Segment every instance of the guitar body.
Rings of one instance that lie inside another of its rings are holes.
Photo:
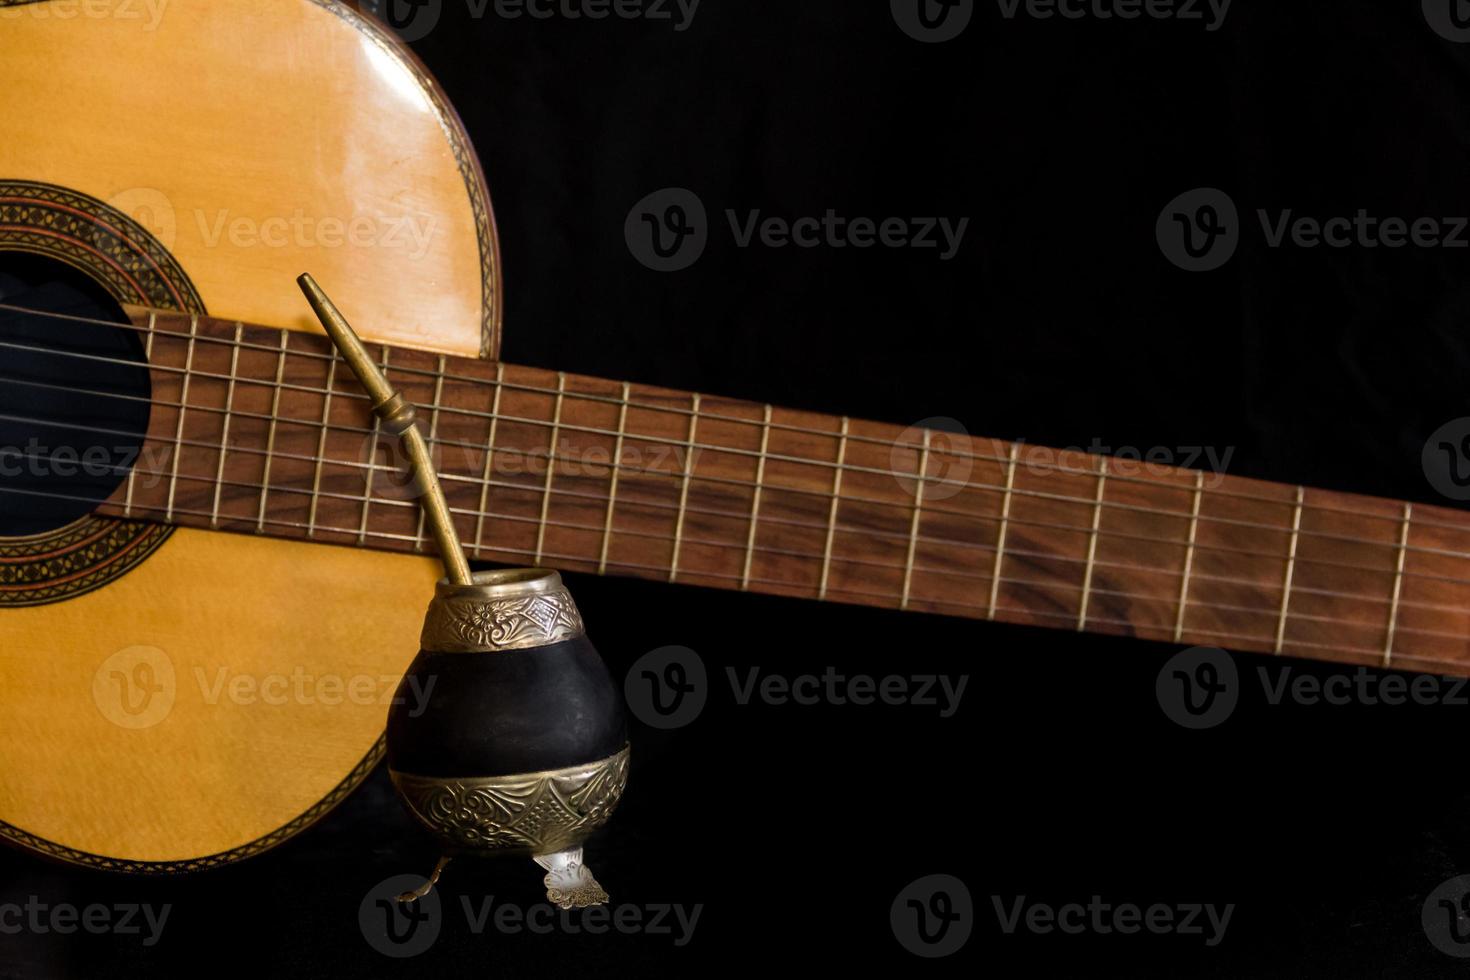
[[[138,319],[140,308],[176,310],[299,330],[316,330],[293,279],[308,270],[353,309],[355,326],[367,339],[429,351],[490,358],[497,354],[500,304],[495,232],[482,174],[458,118],[419,64],[388,34],[349,7],[329,0],[112,0],[84,4],[41,2],[0,5],[0,86],[8,95],[0,130],[0,260],[43,257],[86,276]],[[11,693],[0,716],[0,837],[54,857],[97,867],[144,872],[188,871],[250,856],[285,840],[322,816],[377,764],[389,699],[412,654],[439,565],[431,558],[86,516],[64,526],[0,538],[0,688]]]

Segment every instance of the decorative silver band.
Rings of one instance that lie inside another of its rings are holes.
[[[608,820],[620,799],[627,783],[629,748],[625,746],[617,755],[583,765],[563,769],[495,777],[427,777],[390,770],[391,778],[410,811],[426,828],[455,849],[485,854],[508,853],[547,855],[577,847]]]
[[[581,615],[558,573],[540,568],[476,573],[473,585],[457,586],[442,581],[429,608],[421,639],[422,650],[448,653],[484,653],[537,647],[581,636],[585,631]]]

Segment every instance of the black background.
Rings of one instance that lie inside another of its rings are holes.
[[[1231,448],[1234,473],[1440,503],[1421,471],[1420,449],[1435,427],[1470,412],[1470,251],[1447,248],[1269,248],[1254,213],[1446,217],[1469,214],[1470,48],[1437,37],[1416,3],[1235,1],[1218,31],[1199,21],[1005,18],[987,1],[957,40],[922,45],[899,30],[886,3],[823,0],[704,0],[686,32],[665,21],[471,18],[463,0],[445,0],[437,27],[414,45],[459,108],[486,168],[503,239],[508,304],[506,360],[900,423],[951,416],[973,432],[1051,445]],[[540,901],[539,873],[528,863],[452,867],[442,887],[447,922],[433,949],[403,964],[380,956],[358,931],[357,904],[386,875],[427,870],[434,854],[396,807],[383,772],[321,825],[262,859],[183,880],[139,881],[72,872],[17,853],[0,854],[0,895],[63,902],[173,902],[162,942],[146,950],[135,937],[0,936],[0,975],[249,970],[311,975],[681,975],[715,968],[1087,976],[1106,970],[1158,977],[1454,976],[1464,968],[1426,941],[1419,910],[1432,888],[1470,869],[1462,707],[1272,705],[1249,683],[1234,715],[1216,730],[1186,732],[1160,712],[1153,681],[1175,647],[644,583],[574,577],[571,584],[615,678],[646,650],[675,643],[698,651],[715,680],[710,705],[692,726],[665,734],[634,725],[635,770],[622,809],[588,854],[615,903],[704,905],[691,942],[655,935],[471,935],[458,900]],[[770,671],[969,675],[964,701],[952,719],[920,707],[736,707],[723,671],[755,665]],[[969,217],[962,251],[947,263],[930,250],[735,247],[724,209],[781,216]],[[1211,949],[1200,936],[1005,934],[991,900],[1234,903],[1224,941]],[[692,269],[660,275],[635,262],[622,237],[627,211],[646,194],[671,185],[695,190],[711,213],[711,245]],[[1192,275],[1169,264],[1155,239],[1155,220],[1170,198],[1201,185],[1226,190],[1242,214],[1242,244],[1223,269]],[[889,929],[889,903],[911,880],[937,872],[961,877],[975,900],[974,934],[959,954],[931,961],[906,953]],[[1274,661],[1237,656],[1243,675]]]

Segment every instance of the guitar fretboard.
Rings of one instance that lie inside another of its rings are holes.
[[[794,410],[536,369],[372,346],[394,385],[418,406],[464,546],[474,558],[1079,630],[1434,672],[1470,675],[1470,520],[1459,511]],[[103,513],[186,525],[391,550],[428,552],[431,543],[395,443],[377,431],[365,396],[324,337],[159,314],[149,319],[147,338],[154,401],[145,450]]]

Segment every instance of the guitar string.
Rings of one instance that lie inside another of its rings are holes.
[[[148,441],[150,445],[177,450],[189,447],[216,454],[220,453],[280,458],[315,464],[320,461],[338,467],[396,474],[400,471],[390,466],[338,459],[319,459],[313,456],[247,447],[225,447],[201,440],[160,438]],[[837,500],[911,512],[914,504],[906,502],[895,502],[845,493],[838,498],[828,492],[798,488],[768,487],[773,491],[816,497],[826,502]],[[1402,550],[1460,559],[1470,557],[1462,553],[1419,546],[1400,547],[1383,542],[1367,542],[1354,538],[1323,532],[1299,530],[1297,535],[1360,545],[1387,547],[1395,554]],[[138,434],[116,429],[10,414],[0,414],[0,419],[55,428],[72,429],[95,435],[110,435],[126,438],[138,438]],[[559,463],[578,464],[585,460],[559,453],[508,446],[484,447],[485,452],[534,459],[546,458],[549,466]],[[1174,547],[1185,547],[1190,543],[1186,540],[1137,534],[1107,529],[1098,532],[1106,536],[1126,538]],[[1200,515],[1200,521],[1287,534],[1288,529],[1233,519]],[[1332,560],[1301,558],[1302,562],[1363,572],[1390,574],[1389,569]],[[936,507],[932,503],[925,505],[928,514],[990,523],[995,520],[990,516]],[[1012,516],[1011,521],[1018,524],[1088,534],[1092,533],[1092,528],[1049,521],[1029,521]],[[654,477],[677,478],[679,474],[645,468],[622,462],[608,461],[606,467]],[[1217,545],[1195,545],[1200,548],[1274,560],[1284,560],[1288,556]],[[209,406],[188,406],[190,411],[210,412],[231,417],[246,417],[269,422],[273,417],[256,413],[235,412]],[[1060,501],[1066,503],[1082,503],[1081,499],[1038,491],[1012,488],[1012,495]],[[1141,506],[1104,501],[1102,507],[1113,512],[1126,511],[1156,516],[1169,513]],[[1406,569],[1404,576],[1462,584],[1470,580]],[[750,490],[755,484],[733,479],[709,476],[695,476],[699,482],[723,484]],[[439,475],[442,481],[481,486],[481,478],[446,472]],[[476,452],[483,451],[478,443],[469,443],[440,439],[436,443]],[[982,547],[966,542],[921,536],[921,540],[935,544],[965,547]],[[339,426],[326,428],[327,432],[350,432],[360,435],[373,435],[372,429]],[[611,497],[583,494],[554,488],[549,492],[584,497],[607,504]],[[490,481],[490,485],[525,491],[545,492],[543,488],[532,488],[501,481]],[[696,513],[743,519],[746,514],[699,509]],[[87,394],[144,401],[141,397],[94,391],[82,391]],[[327,493],[319,496],[361,503],[363,498]],[[320,423],[289,419],[277,421],[321,429]],[[911,535],[894,532],[871,532],[879,535],[907,541]],[[786,522],[803,528],[821,530],[826,526],[799,522]],[[180,474],[187,479],[209,483],[220,482],[211,478]],[[25,453],[10,453],[23,458],[48,459]],[[288,487],[272,487],[278,492],[297,492]],[[178,403],[151,403],[178,409]],[[501,420],[516,422],[524,420],[502,415]],[[644,506],[677,509],[667,505],[644,504]],[[22,381],[21,384],[49,387],[54,386]],[[983,489],[976,484],[964,484],[970,489]],[[253,489],[258,491],[268,488],[254,484]],[[879,470],[869,470],[891,476],[895,474]],[[1086,505],[1096,507],[1097,501],[1091,500]],[[574,478],[573,474],[563,474],[563,478]],[[473,517],[482,515],[473,512],[467,512]],[[74,392],[83,390],[62,388]]]
[[[190,334],[165,331],[134,324],[55,313],[40,312],[0,302],[0,310],[128,330],[141,334],[151,333],[183,340]],[[475,386],[502,385],[508,389],[555,397],[556,389],[515,382],[498,382],[485,378],[444,374],[444,381],[458,381]],[[280,346],[237,342],[231,337],[216,337],[196,332],[195,342],[260,351],[275,356],[281,352]],[[1109,480],[1189,493],[1192,485],[1170,483],[1122,474],[1109,473]],[[1217,496],[1252,501],[1290,508],[1295,501],[1217,488],[1211,491]],[[939,453],[961,460],[991,462],[1008,466],[1009,454],[970,453],[955,449],[938,449]],[[1396,524],[1401,520],[1398,514],[1378,514],[1314,504],[1314,509]],[[759,428],[766,424],[762,420],[722,414],[700,410],[700,418]],[[1026,466],[1074,476],[1096,476],[1096,471],[1030,460]],[[143,364],[129,360],[41,348],[24,348],[44,353],[83,357],[104,362],[144,368]],[[819,438],[836,439],[840,433],[770,422],[770,428]],[[644,411],[685,416],[692,414],[692,409],[628,401],[629,406]],[[569,391],[564,394],[578,401],[598,402],[616,406],[625,404],[621,399],[607,395]],[[228,381],[230,377],[160,365],[145,365],[150,370]],[[396,365],[389,374],[420,376],[432,382],[441,376],[437,371]],[[332,351],[319,352],[287,349],[286,356],[329,362],[338,356]],[[901,447],[895,441],[849,433],[848,441],[893,449]],[[303,342],[326,342],[317,335],[280,331],[266,327],[249,327],[263,332],[284,333]],[[792,457],[793,462],[831,469],[865,469],[860,467]],[[1458,525],[1421,518],[1416,524],[1462,531],[1466,529]],[[296,385],[282,385],[286,389],[321,396],[327,394],[325,389]],[[485,413],[445,406],[442,412],[475,417],[490,417]],[[759,453],[734,447],[696,447],[756,457]],[[687,446],[683,440],[649,436],[634,436],[640,440]],[[332,396],[364,401],[368,398],[361,393],[333,391]],[[250,378],[236,378],[237,383],[273,387],[273,382]],[[1072,453],[1090,457],[1086,450],[1035,448],[1051,453]],[[943,481],[942,477],[920,476],[916,473],[904,477],[920,482]],[[527,418],[524,423],[546,427],[551,423]],[[585,429],[600,434],[614,436],[613,430]],[[918,445],[902,444],[902,448],[918,451]],[[1186,519],[1190,514],[1161,512]],[[1091,498],[1078,497],[1077,502],[1090,504]],[[971,440],[988,438],[965,435]],[[164,316],[188,316],[164,312]],[[974,486],[990,489],[997,489],[983,484]],[[207,320],[222,325],[226,321]],[[989,439],[999,445],[1003,440]],[[872,472],[889,473],[868,468]]]
[[[330,493],[314,493],[286,488],[275,488],[278,494],[325,497],[361,504],[368,500],[378,504],[418,509],[415,502],[380,498],[368,498]],[[1360,594],[1313,588],[1297,584],[1293,594],[1315,595],[1382,606],[1390,600]],[[1279,607],[1274,600],[1267,606],[1241,606],[1228,603],[1197,600],[1194,606],[1278,617]],[[259,484],[234,481],[219,481],[211,477],[180,473],[179,479],[243,489],[254,499],[264,487]],[[1085,559],[1013,548],[1008,552],[1011,556],[1074,565],[1086,564]],[[1082,587],[1064,582],[1048,582],[1003,575],[998,581],[1035,587],[1078,591]],[[460,508],[450,508],[452,513],[470,517],[482,516],[514,522],[539,525],[538,519]],[[928,574],[955,575],[962,578],[990,581],[990,576],[951,568],[938,568],[915,563],[914,570]],[[1145,593],[1110,590],[1092,590],[1096,592],[1142,601],[1171,603],[1176,609],[1180,602]],[[1090,564],[1119,570],[1168,573],[1159,569],[1122,562],[1095,559]],[[1460,608],[1402,598],[1399,605],[1459,615]],[[767,553],[814,561],[824,559],[825,555],[766,546],[759,549]],[[920,537],[930,543],[994,553],[997,547],[975,542],[955,542]],[[896,564],[837,557],[838,562],[896,572],[905,567]],[[1262,583],[1198,572],[1195,579],[1260,588]],[[242,524],[258,521],[258,515],[247,519],[245,515],[215,515],[210,512],[194,511],[195,514],[219,518],[220,524]],[[688,543],[725,549],[744,550],[737,544],[685,535]],[[603,527],[549,520],[547,526],[561,529],[600,532]],[[827,526],[771,517],[767,522],[825,532]],[[844,533],[875,535],[907,542],[907,535],[848,527]],[[1401,626],[1402,631],[1450,639],[1462,639],[1461,635]],[[578,497],[604,504],[611,498],[565,490],[552,490],[555,494]],[[618,530],[618,534],[667,542],[670,538],[656,533]],[[32,496],[82,500],[74,496],[16,489],[8,491]],[[745,517],[733,513],[690,508],[691,512],[724,517]],[[1336,617],[1315,616],[1300,612],[1292,615],[1298,618],[1329,622],[1337,621]],[[675,511],[676,507],[648,503],[630,502],[639,506]],[[540,492],[534,488],[511,484],[499,485],[528,493]],[[1013,523],[1036,527],[1053,526],[1013,518]],[[1132,538],[1136,536],[1099,531],[1105,537]],[[128,467],[105,467],[120,476],[129,471]],[[165,478],[167,474],[139,469],[143,475]],[[1196,544],[1196,550],[1234,550]],[[138,510],[158,511],[155,505],[138,504]],[[1298,557],[1305,564],[1328,564]],[[465,543],[468,548],[483,547],[478,543]],[[30,458],[56,459],[28,454]],[[1079,533],[1092,530],[1076,528]],[[1154,541],[1137,536],[1136,540]],[[341,529],[318,528],[328,531]],[[308,462],[306,457],[295,457]]]
[[[956,482],[944,477],[904,473],[856,464],[842,464],[732,447],[718,446],[655,436],[643,436],[635,433],[627,436],[635,441],[653,443],[700,451],[767,459],[820,468],[880,475],[924,485],[936,485],[993,493],[1004,492],[1000,485],[983,482]],[[186,405],[174,402],[5,377],[0,382],[146,403],[159,407],[242,417],[271,418],[222,407]],[[1398,542],[1366,540],[1310,529],[1299,529],[1298,535],[1343,541],[1354,545],[1439,555],[1461,559],[1470,558],[1470,553],[1418,545],[1401,546]],[[495,419],[544,428],[552,426],[544,420],[441,407],[441,413],[486,419]],[[1012,487],[1012,494],[1092,507],[1095,502],[1091,495],[1082,497]],[[1115,510],[1128,510],[1182,520],[1194,520],[1192,513],[1105,501],[1102,506]],[[0,342],[0,348],[8,347],[61,356],[70,356],[140,367],[128,361],[69,351],[59,351]],[[1291,528],[1201,514],[1199,520],[1285,534]],[[1313,504],[1312,510],[1361,518],[1382,520],[1397,527],[1402,518]],[[1110,473],[1111,482],[1126,482],[1181,492],[1188,492],[1181,486]],[[156,366],[153,370],[206,378],[228,383],[231,378],[206,372]],[[617,433],[612,430],[563,422],[558,428],[614,438]],[[299,386],[281,386],[251,379],[232,379],[238,382],[267,388],[285,387],[324,397],[327,391]],[[1464,533],[1470,529],[1420,516],[1416,526],[1437,527]],[[1097,477],[1097,471],[1074,469],[1052,465],[1051,472],[1076,477]],[[430,443],[464,449],[479,450],[478,444],[452,439],[428,439]],[[326,430],[363,435],[372,435],[373,429],[330,424]],[[1212,494],[1227,497],[1259,500],[1284,507],[1295,505],[1267,498],[1252,497],[1216,490]],[[928,512],[972,519],[985,519],[966,512],[930,507]],[[843,498],[887,506],[909,508],[911,504],[849,496]],[[323,428],[319,421],[286,417],[276,420],[287,424]],[[831,499],[830,492],[797,488],[779,488],[791,492]],[[366,402],[368,397],[357,393],[332,391],[333,396]],[[743,487],[750,486],[742,482],[711,477],[699,477],[707,481],[724,482]],[[217,451],[218,447],[184,440],[175,444],[194,445]],[[16,419],[47,425],[44,420]],[[169,445],[167,441],[159,439],[154,444]],[[1372,571],[1376,569],[1346,565]],[[1166,541],[1179,544],[1183,541]]]
[[[1316,649],[1372,656],[1377,663],[1384,656],[1381,647],[1360,647],[1339,643],[1329,644],[1291,638],[1284,645],[1282,650]],[[1228,644],[1232,641],[1270,648],[1270,639],[1243,633],[1190,629],[1188,635],[1216,637]],[[963,610],[977,618],[989,607],[988,603],[914,597],[915,602],[925,605]],[[1227,604],[1200,600],[1187,605],[1201,611],[1238,611],[1276,618],[1280,609],[1231,606]],[[1173,629],[1163,626],[1150,626],[1108,617],[1089,616],[1089,622],[1121,627],[1131,635],[1140,635],[1139,630],[1171,634]],[[1037,616],[1075,622],[1075,613],[1053,612],[1024,607],[996,606],[997,615],[1009,613],[1019,617]],[[890,593],[838,587],[829,589],[829,596],[839,600],[846,596],[880,600],[886,605],[893,603]],[[1062,583],[1046,583],[1002,575],[999,582],[1034,589],[1060,589],[1080,593],[1081,586]],[[1177,607],[1178,601],[1125,591],[1092,588],[1092,594],[1118,597],[1126,600],[1155,602]],[[661,579],[667,577],[666,567],[609,559],[610,566],[648,572]],[[366,537],[404,543],[409,551],[417,539],[416,534],[369,531]],[[744,575],[709,571],[687,573],[693,578],[737,583],[744,580]],[[1437,639],[1464,640],[1463,635],[1399,626],[1396,634],[1411,633]],[[96,503],[89,498],[0,487],[0,492]],[[1399,662],[1410,659],[1453,666],[1458,662],[1407,651],[1393,652]],[[593,559],[547,550],[542,557],[569,563],[596,566]],[[359,537],[359,530],[316,524],[313,530],[318,534],[334,534],[353,539]],[[526,558],[532,553],[526,549],[481,545],[479,550]],[[1341,618],[1292,613],[1292,621],[1307,620],[1343,626]],[[788,580],[753,577],[750,582],[789,590],[794,584]],[[902,566],[833,558],[837,564],[875,565],[888,571],[901,572]],[[264,525],[307,529],[304,523],[267,517]],[[256,516],[233,518],[227,523],[253,529],[260,523]],[[174,514],[210,518],[211,512],[175,506]],[[553,527],[599,532],[603,529],[549,521]],[[616,531],[619,536],[650,537],[664,542],[670,539],[648,533]],[[498,519],[527,523],[540,523],[535,519],[493,514]],[[722,542],[707,542],[713,546],[744,552],[744,547]],[[949,575],[951,570],[930,569],[915,565],[915,571]],[[1383,624],[1346,624],[1354,628],[1380,630]],[[797,557],[818,561],[821,555],[793,553]],[[373,500],[382,504],[404,504],[395,500]],[[1359,599],[1367,598],[1341,594],[1340,598]],[[762,547],[758,550],[772,554],[774,550]]]

